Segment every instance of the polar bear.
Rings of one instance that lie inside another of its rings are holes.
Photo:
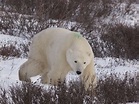
[[[94,67],[94,55],[92,49],[89,44],[87,40],[81,36],[78,32],[74,32],[66,29],[60,28],[49,28],[42,31],[36,35],[34,37],[32,43],[30,47],[29,56],[28,60],[20,66],[19,75],[19,79],[22,81],[29,81],[30,83],[31,79],[30,78],[37,75],[41,75],[41,82],[45,84],[46,83],[57,84],[58,80],[59,81],[63,82],[66,76],[69,71],[74,71],[79,75],[80,75],[81,80],[83,83],[86,90],[90,88],[91,85],[93,89],[96,85],[96,75]]]

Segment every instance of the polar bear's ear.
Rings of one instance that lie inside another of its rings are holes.
[[[74,36],[78,38],[82,37],[80,36],[82,35],[78,32],[74,32]]]
[[[70,49],[68,49],[66,53],[67,60],[68,58],[69,60],[71,56],[73,51]]]
[[[89,53],[88,51],[87,54],[90,58],[91,54],[90,51]]]
[[[70,50],[69,48],[68,53],[72,53],[73,52],[71,48]]]
[[[72,49],[68,49],[66,53],[66,57],[67,56],[71,55],[72,51],[73,53]]]

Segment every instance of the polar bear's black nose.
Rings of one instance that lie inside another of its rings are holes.
[[[78,75],[82,73],[80,71],[76,71],[76,72]]]

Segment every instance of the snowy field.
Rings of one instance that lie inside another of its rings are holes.
[[[106,58],[99,58],[95,57],[95,68],[97,73],[97,77],[103,77],[103,75],[110,75],[110,73],[113,73],[120,74],[121,78],[128,72],[134,76],[139,69],[139,61],[135,60],[126,60],[115,58],[108,57]],[[9,86],[19,83],[17,84],[21,83],[20,82],[18,78],[18,72],[20,65],[26,61],[28,59],[22,58],[16,58],[12,57],[4,60],[0,57],[0,82],[1,86],[7,89],[9,88]],[[29,42],[28,41],[21,38],[11,36],[7,35],[0,35],[0,47],[5,44],[12,44],[16,43],[18,48],[18,44],[25,43]],[[66,79],[68,80],[72,80],[78,78],[78,76],[77,75],[73,73],[69,73]],[[35,77],[31,79],[33,80],[31,81],[38,81],[37,79],[40,77]],[[132,103],[133,104],[139,104],[139,103]],[[132,104],[131,103],[127,103],[130,104]]]
[[[101,58],[95,57],[95,68],[97,75],[98,78],[103,77],[105,78],[104,75],[110,75],[111,73],[115,73],[115,74],[120,76],[120,78],[122,78],[126,75],[124,74],[131,74],[129,75],[135,77],[138,71],[139,73],[139,61],[135,60],[125,60],[117,58],[113,58],[109,57]],[[18,76],[18,72],[20,65],[26,61],[27,59],[22,57],[22,58],[9,57],[8,59],[3,59],[0,55],[0,84],[3,88],[7,89],[11,86],[16,84],[20,84],[20,82]],[[20,37],[16,37],[8,35],[2,34],[0,34],[0,48],[3,46],[8,46],[12,45],[16,47],[18,49],[20,49],[22,43],[23,44],[28,44],[29,41]],[[117,17],[117,20],[123,21],[130,25],[138,24],[139,22],[139,13],[138,15],[139,9],[139,4],[135,4],[131,6],[133,11],[130,11],[134,13],[133,14],[125,16],[124,18],[121,18],[121,14],[117,14],[116,10],[114,13],[113,11],[113,15],[116,12]],[[71,72],[67,75],[66,79],[68,83],[69,80],[77,79],[78,77],[75,73]],[[34,82],[38,81],[38,84],[40,84],[39,80],[39,76],[35,77],[33,77],[32,80]],[[109,17],[103,21],[108,22],[112,20],[112,19],[113,18]],[[139,104],[139,103],[135,102],[131,103],[126,103],[129,104]],[[69,24],[70,26],[74,24]],[[124,10],[124,9],[125,8],[121,9]]]

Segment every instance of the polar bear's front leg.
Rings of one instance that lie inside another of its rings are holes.
[[[58,85],[59,82],[63,83],[65,79],[66,75],[64,73],[55,71],[53,71],[49,73],[49,75],[50,83],[54,85]]]
[[[50,70],[49,72],[44,74],[41,79],[42,79],[42,82],[43,84],[48,83],[54,85],[58,85],[59,82],[63,83],[68,72],[61,71],[57,70]]]
[[[44,72],[41,77],[41,83],[44,84],[50,83],[50,79],[48,77],[48,72]]]
[[[90,75],[88,76],[84,76],[82,79],[85,89],[86,90],[92,90],[93,91],[95,89],[96,85],[96,76],[94,75]]]
[[[91,62],[86,68],[83,73],[81,77],[81,79],[84,85],[86,91],[87,90],[94,90],[95,86],[96,88],[97,80],[96,75],[94,67],[94,63],[92,60]]]

